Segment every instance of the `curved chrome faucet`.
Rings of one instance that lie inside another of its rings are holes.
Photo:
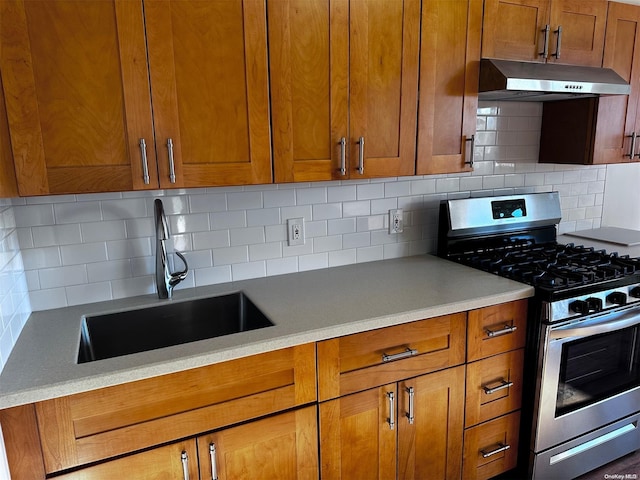
[[[185,267],[183,271],[171,273],[169,269],[165,241],[170,238],[168,226],[161,199],[156,199],[155,203],[156,252],[156,282],[158,295],[160,299],[171,298],[173,289],[176,285],[186,278],[188,271],[188,265],[183,255],[177,251],[174,252],[182,261]]]

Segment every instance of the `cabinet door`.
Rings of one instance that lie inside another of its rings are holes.
[[[0,77],[0,197],[14,197],[18,196],[18,192],[10,140],[4,97],[2,86],[2,80]]]
[[[349,178],[348,157],[345,146],[341,145],[341,138],[348,139],[348,73],[349,51],[348,0],[280,0],[268,3],[270,63],[270,77],[273,131],[274,169],[276,182],[310,181]],[[344,171],[340,170],[344,160]]]
[[[462,462],[465,374],[464,365],[400,382],[398,389],[399,400],[398,405],[399,446],[398,459],[398,478],[407,480],[460,478]]]
[[[64,475],[55,477],[61,480],[102,480],[127,479],[135,480],[198,479],[198,463],[195,440],[189,440],[150,450],[89,467]]]
[[[239,480],[252,480],[257,478],[287,480],[314,480],[318,478],[317,422],[317,410],[315,405],[217,432],[198,438],[198,449],[200,457],[200,479]]]
[[[355,0],[350,3],[350,134],[347,140],[350,157],[351,178],[410,175],[415,173],[416,129],[420,23],[420,0],[393,1]]]
[[[485,7],[483,24],[482,57],[529,61],[544,62],[545,58],[541,53],[544,49],[544,26],[549,22],[550,0],[485,0]]]
[[[271,173],[266,22],[265,0],[228,1],[224,0],[198,1],[153,0],[145,3],[145,15],[160,184],[161,188],[261,183],[271,182]],[[172,157],[174,168],[170,166]]]
[[[475,132],[478,88],[478,74],[482,25],[482,0],[469,0],[454,2],[425,2],[422,9],[422,22],[420,76],[420,98],[419,102],[417,174],[433,174],[468,171],[473,157],[470,141]]]
[[[640,95],[640,6],[610,2],[607,23],[603,66],[613,69],[632,86],[630,95],[602,96],[598,99],[597,122],[593,163],[615,163],[632,161],[631,154],[631,136],[633,132],[638,133],[638,99]]]
[[[0,58],[13,153],[20,195],[37,195],[53,193],[72,193],[157,188],[156,164],[149,164],[149,181],[145,184],[139,141],[145,138],[149,160],[154,160],[155,156],[142,7],[141,0],[127,2],[109,1],[93,2],[66,0],[43,2],[8,0],[0,4],[0,40],[2,47]]]
[[[397,422],[396,407],[397,397],[396,384],[390,384],[326,402],[320,404],[320,442],[321,476],[322,480],[345,479],[343,480],[359,479],[380,480],[396,478],[396,436]]]
[[[607,0],[553,0],[551,4],[551,25],[549,53],[547,60],[556,63],[600,67],[602,63],[606,21],[607,23]],[[558,31],[560,26],[561,28],[560,39]]]

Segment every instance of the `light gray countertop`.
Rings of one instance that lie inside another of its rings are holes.
[[[270,277],[176,291],[173,300],[160,300],[151,295],[91,304],[33,313],[24,328],[0,376],[0,409],[204,366],[250,355],[368,330],[488,306],[533,296],[533,287],[428,255],[423,255]],[[227,293],[242,290],[276,325],[267,328],[83,364],[76,364],[82,316]]]

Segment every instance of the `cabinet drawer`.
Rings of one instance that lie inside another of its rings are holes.
[[[463,474],[463,480],[480,480],[487,479],[516,467],[517,461],[520,412],[518,411],[465,430],[464,441]]]
[[[304,404],[316,401],[315,362],[315,344],[308,344],[221,363],[213,365],[37,403],[36,409],[46,471],[50,473],[205,432]]]
[[[329,399],[464,363],[464,354],[466,331],[466,313],[458,313],[360,333],[324,341],[318,343],[318,378],[319,400]]]
[[[526,334],[527,300],[521,300],[470,311],[468,325],[467,361],[470,362],[515,349],[524,347]]]
[[[467,376],[465,418],[465,426],[472,426],[521,408],[523,363],[524,349],[520,349],[505,353],[468,364],[467,369]]]

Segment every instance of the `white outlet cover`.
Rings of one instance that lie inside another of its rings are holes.
[[[301,245],[305,245],[305,238],[304,217],[298,218],[292,218],[287,220],[287,238],[289,246]]]

